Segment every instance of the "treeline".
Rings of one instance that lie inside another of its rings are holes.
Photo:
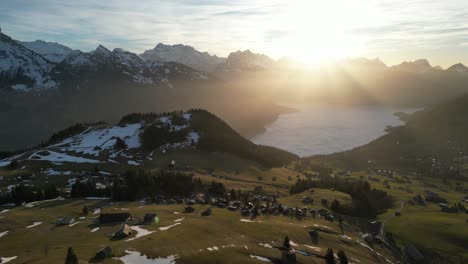
[[[92,126],[107,124],[105,122],[101,121],[98,122],[93,122],[79,123],[75,124],[53,134],[50,138],[45,144],[45,145],[53,143],[58,142],[67,138],[78,134],[83,132],[88,128]]]
[[[153,172],[141,170],[136,171],[126,171],[122,177],[116,177],[113,182],[111,190],[111,197],[115,200],[120,200],[131,201],[143,198],[150,197],[154,198],[159,195],[172,196],[189,196],[192,192],[203,189],[202,183],[199,179],[182,173],[168,172],[163,171]]]
[[[72,185],[71,189],[70,196],[74,198],[83,197],[110,197],[111,195],[111,189],[108,187],[102,188],[98,188],[96,187],[96,183],[92,181],[88,181],[84,182],[77,181]]]
[[[154,124],[147,126],[144,130],[140,135],[141,140],[143,149],[149,151],[153,150],[162,146],[168,143],[173,143],[182,142],[186,140],[188,132],[187,129],[176,130],[172,130],[170,125],[161,123],[162,124]]]
[[[26,203],[56,198],[61,195],[61,191],[53,184],[49,185],[43,189],[34,188],[20,184],[12,187],[10,192],[0,193],[0,204],[4,204],[13,203],[17,205],[22,205],[20,204]]]
[[[296,184],[291,187],[290,192],[292,194],[299,193],[307,190],[313,188],[331,189],[349,194],[352,198],[352,203],[343,205],[337,203],[332,206],[334,211],[338,213],[359,217],[366,217],[373,218],[380,214],[385,212],[393,206],[393,198],[384,191],[371,188],[371,186],[367,181],[357,180],[351,180],[327,176],[322,176],[317,180],[307,179],[303,180],[299,179]]]
[[[244,138],[222,120],[209,112],[204,110],[195,109],[188,112],[192,114],[191,123],[192,128],[200,134],[200,138],[197,145],[201,150],[223,152],[231,153],[240,157],[257,162],[266,166],[281,166],[299,158],[297,156],[289,152],[272,147],[257,145]]]
[[[152,112],[146,113],[135,113],[129,114],[121,118],[119,122],[119,125],[132,124],[136,123],[145,122],[149,123],[153,122],[157,119],[164,116],[179,117],[183,114],[183,111],[175,111],[171,112],[167,112],[157,113]],[[173,118],[173,122],[178,121]],[[173,123],[176,125],[178,124]]]

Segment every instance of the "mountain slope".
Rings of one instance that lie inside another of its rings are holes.
[[[19,41],[20,44],[33,51],[41,55],[45,58],[52,62],[57,63],[63,60],[69,53],[73,51],[71,48],[65,46],[55,42],[47,42],[40,40],[29,42],[23,42]]]
[[[179,44],[177,45],[166,45],[159,43],[156,47],[150,50],[144,51],[140,56],[146,59],[151,61],[162,62],[177,62],[183,64],[200,71],[209,72],[213,72],[219,64],[223,63],[227,59],[208,54],[207,52],[200,52],[193,48],[194,47]]]
[[[275,61],[267,56],[263,54],[258,54],[254,53],[249,50],[243,51],[238,51],[230,53],[227,59],[224,63],[219,65],[216,70],[219,73],[224,73],[233,71],[234,72],[254,70],[259,70],[266,69],[270,68],[275,65]]]
[[[122,118],[118,125],[111,126],[104,123],[86,124],[77,124],[54,134],[49,141],[36,148],[18,154],[0,161],[0,166],[7,166],[14,160],[27,163],[44,162],[54,165],[89,163],[122,163],[132,165],[142,165],[146,159],[151,159],[157,155],[171,151],[175,151],[187,148],[210,152],[224,152],[268,166],[280,166],[298,158],[296,155],[275,148],[257,145],[241,136],[220,119],[205,110],[192,110],[184,113],[176,112],[164,114],[131,114]]]
[[[42,56],[23,46],[8,36],[0,32],[0,90],[7,90],[20,91],[32,89],[45,90],[56,87],[57,83],[53,80],[49,74],[54,65]]]

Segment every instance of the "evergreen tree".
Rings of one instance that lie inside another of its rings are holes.
[[[85,205],[82,210],[82,214],[86,216],[88,215],[88,207]]]
[[[236,193],[234,189],[231,189],[230,194],[230,199],[233,200],[237,200],[237,197]]]
[[[291,249],[290,241],[288,236],[286,236],[283,243],[283,248],[288,251],[292,250]]]
[[[342,235],[344,235],[344,231],[343,222],[342,216],[339,215],[338,218],[340,228]]]
[[[325,256],[325,263],[328,264],[335,264],[334,254],[333,249],[330,248],[329,247]]]
[[[340,262],[340,264],[348,264],[348,259],[344,251],[343,250],[339,250],[338,254],[337,255]]]
[[[65,264],[78,264],[78,258],[77,256],[74,252],[73,248],[71,247],[69,247],[68,250],[65,262]]]
[[[331,210],[334,211],[338,211],[340,207],[340,205],[339,201],[335,199],[335,200],[332,201],[331,206]]]

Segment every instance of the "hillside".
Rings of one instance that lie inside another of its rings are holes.
[[[45,162],[54,168],[69,163],[99,164],[110,163],[120,163],[132,165],[142,165],[145,160],[151,160],[167,152],[193,148],[200,151],[229,153],[235,156],[267,166],[280,166],[298,158],[296,155],[275,148],[257,145],[246,139],[236,132],[223,121],[209,112],[202,110],[191,110],[187,112],[177,112],[162,114],[131,114],[123,117],[117,125],[108,125],[104,123],[80,123],[54,134],[49,140],[38,147],[27,151],[20,151],[15,155],[0,161],[0,166],[6,166],[13,162],[19,162],[18,166],[40,162]],[[40,170],[47,170],[47,166],[42,165]]]

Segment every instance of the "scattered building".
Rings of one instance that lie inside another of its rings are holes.
[[[69,225],[74,223],[75,221],[75,219],[71,217],[64,217],[62,218],[61,218],[56,221],[56,225],[60,226],[65,225]]]
[[[112,238],[117,239],[121,239],[126,238],[132,235],[132,231],[129,225],[125,224],[121,224],[119,230],[112,235]]]
[[[131,219],[131,214],[129,213],[107,213],[105,214],[101,214],[98,219],[100,224],[113,223],[125,223]]]
[[[110,247],[106,247],[100,250],[100,251],[96,253],[95,258],[99,260],[101,260],[103,259],[112,257],[112,253],[113,253],[111,248]]]

